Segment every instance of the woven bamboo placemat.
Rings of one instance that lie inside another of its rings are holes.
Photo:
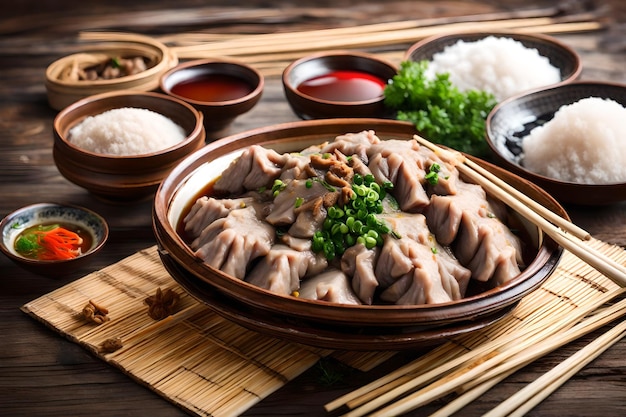
[[[139,252],[117,263],[83,277],[24,305],[22,310],[70,340],[78,344],[180,407],[200,416],[237,416],[314,365],[323,357],[334,354],[332,350],[318,349],[284,341],[248,330],[221,317],[186,293],[171,277],[162,265],[155,246]],[[160,321],[156,321],[147,315],[148,307],[143,300],[155,294],[158,287],[163,291],[172,290],[181,296],[176,313]],[[390,358],[394,352],[352,352],[338,354],[337,359],[354,368],[366,371]],[[108,309],[109,322],[99,325],[86,321],[81,311],[90,300]],[[120,339],[123,347],[111,353],[102,352],[101,345],[104,341]]]
[[[151,247],[23,305],[22,310],[66,337],[90,350],[96,355],[177,405],[200,416],[237,416],[318,362],[320,358],[330,355],[355,368],[366,371],[390,358],[395,352],[335,352],[325,349],[318,349],[280,340],[251,331],[222,318],[184,292],[163,267],[155,247]],[[597,296],[619,290],[618,286],[573,255],[566,251],[556,271],[541,288],[524,298],[508,317],[482,330],[450,341],[421,359],[429,361],[443,349],[453,358],[466,351],[479,350],[481,345],[536,325],[540,321],[571,314]],[[144,299],[155,293],[157,288],[176,291],[181,297],[176,314],[157,322],[148,316]],[[98,326],[85,320],[81,310],[90,299],[109,308],[110,321]],[[623,248],[595,240],[593,247],[622,263],[626,263],[626,252]],[[120,338],[124,346],[111,354],[100,351],[101,343],[111,338]]]

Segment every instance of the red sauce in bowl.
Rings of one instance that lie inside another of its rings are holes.
[[[337,70],[329,73],[306,80],[297,87],[298,91],[309,96],[324,100],[333,101],[349,102],[354,101],[366,101],[378,98],[382,96],[386,82],[378,77],[364,72],[356,71]]]
[[[171,88],[171,92],[177,95],[193,100],[205,102],[215,102],[235,100],[250,94],[253,90],[252,86],[244,80],[240,78],[222,74],[206,74],[178,83]]]

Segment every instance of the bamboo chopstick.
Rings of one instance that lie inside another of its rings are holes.
[[[564,331],[558,331],[565,325],[573,323],[581,317],[564,317],[561,321],[540,329],[530,337],[521,338],[506,349],[501,349],[486,357],[470,363],[439,380],[412,393],[413,388],[420,386],[418,377],[345,414],[344,417],[359,417],[367,414],[373,416],[399,415],[429,403],[434,400],[453,392],[460,387],[481,382],[481,378],[484,373],[494,370],[494,376],[516,369],[606,324],[620,315],[626,314],[626,299],[605,310],[602,314],[598,314]],[[409,394],[385,407],[380,407],[409,392]],[[626,290],[622,289],[616,294],[609,294],[607,298],[613,298],[619,294],[623,294]],[[605,298],[600,301],[603,305],[608,299]],[[589,313],[589,309],[579,314]],[[594,309],[599,306],[596,305],[590,308]]]
[[[487,191],[533,223],[562,246],[608,277],[621,287],[626,287],[626,268],[588,246],[581,238],[587,240],[591,237],[588,233],[533,201],[513,187],[491,174],[457,152],[450,151],[436,145],[416,135],[415,139],[421,144],[429,148],[448,161],[456,165],[457,169],[470,179],[483,187]]]
[[[584,335],[589,333],[626,314],[626,300],[622,300],[601,312],[584,320],[573,327],[561,333],[546,331],[539,335],[541,343],[525,341],[517,345],[511,351],[505,352],[507,357],[503,358],[494,357],[471,368],[457,376],[444,381],[432,388],[428,388],[413,393],[388,406],[371,413],[372,417],[399,415],[405,413],[453,391],[467,383],[471,383],[481,376],[482,372],[489,371],[495,364],[497,371],[493,373],[499,376],[503,373],[512,371]],[[357,409],[344,415],[347,417],[363,416],[365,412],[373,411],[374,406],[361,410]],[[386,397],[373,405],[380,405]],[[623,294],[623,289],[619,292]]]
[[[415,134],[414,139],[422,145],[427,147],[448,162],[452,163],[458,169],[463,163],[481,175],[516,198],[529,207],[543,216],[552,223],[557,225],[566,231],[571,233],[582,240],[588,240],[592,237],[587,231],[549,210],[496,176],[459,152],[445,149]]]
[[[181,58],[191,58],[197,53],[203,53],[210,51],[217,55],[228,55],[232,56],[250,54],[260,54],[282,52],[314,51],[327,49],[379,47],[397,44],[407,44],[423,38],[448,32],[476,31],[477,27],[474,22],[463,22],[431,27],[421,27],[392,31],[372,32],[356,35],[317,37],[314,32],[302,34],[295,33],[283,34],[265,34],[246,36],[241,38],[212,43],[176,47],[172,47],[173,51]],[[523,28],[528,31],[533,27],[540,27],[545,28],[556,23],[555,19],[549,18],[532,18],[506,21],[488,21],[480,23],[480,30],[485,31],[512,30]],[[597,29],[599,24],[594,22],[593,28]],[[308,38],[307,42],[302,41]]]
[[[537,405],[575,374],[626,335],[626,321],[622,321],[570,357],[536,380],[483,416],[484,417],[493,417],[504,415],[511,417],[521,417]]]
[[[363,387],[345,395],[329,403],[325,407],[327,411],[333,411],[344,405],[354,410],[345,415],[353,417],[362,416],[406,393],[424,386],[440,378],[445,378],[448,382],[447,386],[439,387],[440,391],[419,392],[424,395],[418,398],[423,404],[459,387],[470,383],[474,378],[465,379],[468,372],[472,372],[475,367],[481,366],[480,370],[488,371],[490,366],[495,366],[506,358],[511,357],[517,352],[524,352],[527,347],[539,343],[548,337],[572,326],[590,313],[626,291],[623,287],[615,292],[604,293],[594,298],[587,297],[589,305],[580,305],[575,313],[563,314],[558,321],[545,325],[531,321],[526,328],[518,329],[480,344],[473,349],[455,357],[447,355],[431,367],[432,355],[427,355]],[[375,390],[380,390],[373,398],[369,394]],[[450,378],[451,373],[456,373],[457,379]],[[475,376],[479,378],[482,371],[478,371]],[[556,311],[550,310],[553,316]],[[524,340],[523,345],[517,342]],[[444,349],[451,345],[444,345]]]

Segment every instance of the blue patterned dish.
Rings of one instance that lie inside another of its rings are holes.
[[[36,274],[57,277],[69,274],[87,263],[94,254],[101,250],[108,238],[109,230],[107,223],[103,217],[93,211],[77,206],[53,203],[38,203],[21,208],[7,215],[0,223],[0,231],[2,238],[0,245],[0,250],[15,263]],[[21,233],[26,229],[33,226],[54,223],[75,225],[88,232],[91,242],[90,247],[78,257],[67,260],[39,260],[27,258],[19,254],[15,248],[15,243]]]

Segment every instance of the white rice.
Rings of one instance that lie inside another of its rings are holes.
[[[186,138],[185,130],[170,119],[160,114],[146,109],[125,107],[106,111],[97,115],[88,117],[69,130],[68,141],[85,150],[100,154],[115,155],[138,155],[150,153],[168,148],[180,142]]]
[[[554,118],[542,125],[533,129],[523,140],[522,145],[524,153],[523,164],[527,169],[545,176],[570,182],[589,184],[600,184],[626,182],[626,108],[613,100],[589,97],[568,105],[563,106],[555,113]]]
[[[437,73],[449,73],[451,82],[462,91],[473,90],[480,90],[490,92],[499,101],[524,91],[560,82],[561,78],[560,70],[550,64],[548,58],[541,56],[536,48],[527,48],[520,42],[508,37],[488,36],[480,40],[471,42],[459,41],[452,45],[445,47],[443,51],[435,54],[429,64],[429,72],[431,76]]]

